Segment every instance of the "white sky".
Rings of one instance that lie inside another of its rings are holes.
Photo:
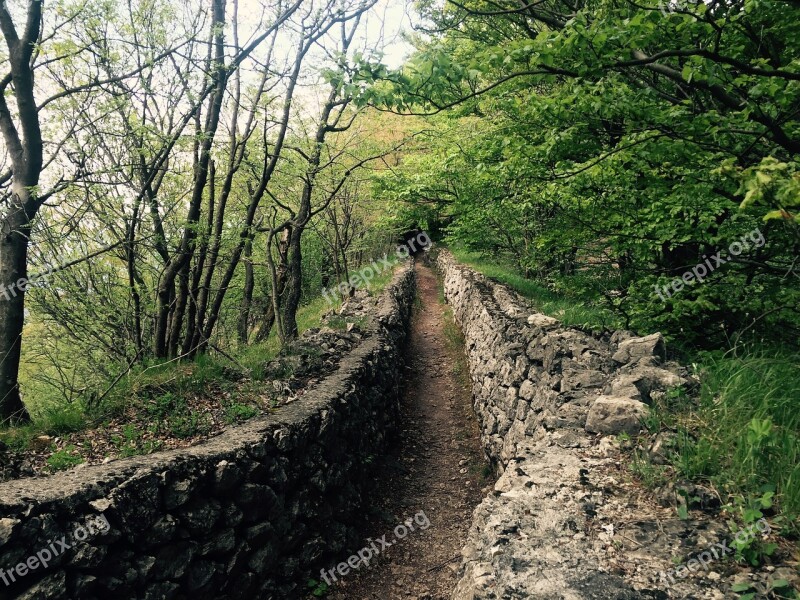
[[[407,12],[410,8],[410,0],[378,0],[377,4],[362,18],[357,39],[361,42],[353,46],[365,49],[383,51],[384,55],[383,63],[392,68],[400,67],[412,50],[411,45],[404,41],[401,33],[411,31],[411,22]],[[264,0],[239,0],[239,16],[238,20],[241,40],[246,40],[253,31],[246,26],[257,21],[261,13]],[[231,11],[232,2],[228,2],[228,7]]]
[[[365,23],[365,30],[368,42],[376,44],[382,41],[384,52],[384,63],[391,68],[400,67],[413,49],[402,37],[401,33],[411,31],[411,23],[407,13],[408,3],[404,0],[380,0]]]

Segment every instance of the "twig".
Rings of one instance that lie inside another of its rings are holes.
[[[458,555],[455,555],[454,557],[446,561],[427,570],[427,572],[431,572],[440,569],[445,566],[458,559]]]
[[[108,388],[96,399],[90,402],[97,407],[101,402],[123,377],[128,374],[131,370],[132,366],[136,363],[140,356],[142,352],[141,348],[126,369],[119,374]]]
[[[232,362],[244,372],[249,374],[251,370],[241,365],[237,360],[221,349],[206,339],[206,343],[214,350],[219,353]]]

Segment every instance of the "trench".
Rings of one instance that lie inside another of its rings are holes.
[[[477,423],[472,410],[468,375],[459,336],[440,295],[438,280],[431,268],[418,262],[415,267],[417,278],[417,299],[408,339],[399,441],[382,468],[364,526],[364,556],[367,548],[380,551],[368,563],[342,576],[336,571],[327,575],[331,584],[326,597],[336,600],[379,600],[394,599],[440,600],[449,599],[458,579],[462,547],[466,541],[474,510],[488,491],[491,473],[482,451]],[[381,540],[393,544],[387,548]]]

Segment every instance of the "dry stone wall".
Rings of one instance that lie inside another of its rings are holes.
[[[296,401],[281,407],[274,415],[257,418],[191,448],[126,459],[42,478],[23,479],[0,484],[0,598],[36,599],[61,598],[99,599],[240,598],[284,599],[304,597],[306,580],[359,545],[357,527],[376,475],[374,458],[382,453],[398,424],[398,389],[402,367],[402,350],[414,296],[414,273],[408,264],[397,274],[372,311],[364,340],[340,361],[338,369]],[[81,541],[76,534],[87,521],[95,527],[86,526]]]
[[[499,599],[620,599],[686,597],[691,588],[678,585],[668,593],[658,573],[670,565],[670,531],[661,536],[657,525],[642,514],[633,520],[619,482],[624,476],[616,452],[613,434],[638,432],[647,404],[671,388],[686,384],[685,374],[678,365],[666,363],[664,341],[659,334],[639,338],[628,332],[617,332],[605,338],[562,326],[557,320],[534,312],[523,298],[455,261],[450,253],[442,249],[435,260],[444,280],[444,293],[463,332],[473,388],[474,407],[479,420],[484,448],[500,476],[493,491],[476,510],[469,539],[463,550],[462,577],[452,597],[456,600]],[[618,554],[623,542],[616,528],[622,520],[629,523],[624,533],[633,541]]]

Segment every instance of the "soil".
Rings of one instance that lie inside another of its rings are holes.
[[[440,302],[437,278],[429,267],[416,263],[419,302],[412,323],[407,354],[408,377],[402,401],[403,424],[399,444],[375,495],[378,514],[365,524],[364,548],[383,536],[394,544],[369,563],[342,577],[337,574],[326,598],[337,600],[437,600],[449,598],[456,584],[461,555],[474,509],[489,490],[491,472],[484,458],[473,413],[462,348],[446,332],[447,307]],[[415,530],[396,540],[395,527],[409,520]]]

